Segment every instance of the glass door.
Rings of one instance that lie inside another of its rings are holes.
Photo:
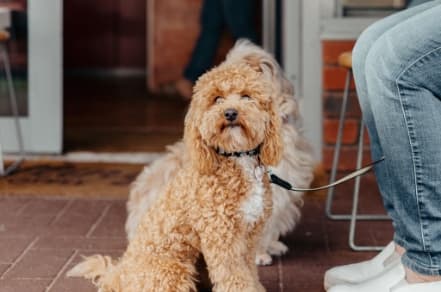
[[[62,0],[2,0],[0,4],[0,32],[5,31],[9,32],[10,38],[7,46],[16,96],[19,118],[19,123],[23,138],[23,145],[26,152],[35,153],[60,153],[62,149]],[[16,126],[9,96],[6,75],[0,72],[0,142],[3,152],[19,152],[19,141],[16,134]],[[5,64],[0,62],[0,71],[4,72]]]
[[[296,97],[299,101],[300,106],[303,117],[303,126],[307,137],[312,144],[317,161],[321,160],[322,127],[321,118],[321,59],[320,40],[322,12],[330,1],[328,0],[282,0],[282,52],[283,66],[288,77],[295,86]]]

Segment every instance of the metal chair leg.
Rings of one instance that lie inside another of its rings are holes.
[[[337,172],[340,155],[342,137],[346,112],[349,93],[350,83],[352,79],[352,71],[348,70],[345,83],[344,91],[340,113],[339,120],[339,125],[337,135],[336,145],[334,151],[332,166],[330,176],[330,183],[335,181]],[[334,192],[335,188],[331,186],[328,190],[326,203],[325,210],[327,217],[332,220],[351,220],[351,214],[336,214],[332,213],[332,205],[334,196]],[[381,220],[377,219],[377,215],[364,214],[362,215],[357,215],[357,220]]]
[[[25,155],[22,132],[20,125],[18,107],[15,90],[12,77],[11,68],[9,60],[9,56],[7,50],[6,44],[1,44],[0,51],[1,49],[1,57],[4,65],[4,69],[6,77],[11,108],[12,114],[13,114],[16,133],[19,151],[19,158],[14,162],[6,169],[0,168],[0,176],[6,176],[16,170],[24,159]],[[3,160],[1,163],[3,164]]]
[[[384,247],[370,246],[359,246],[355,244],[355,238],[356,220],[376,221],[387,220],[390,218],[386,215],[380,214],[357,214],[357,212],[359,197],[360,177],[356,177],[353,195],[352,213],[348,214],[334,214],[332,211],[332,205],[334,197],[334,187],[328,188],[327,198],[325,208],[326,216],[331,220],[349,220],[351,223],[349,237],[349,245],[352,249],[357,251],[368,250],[379,250]],[[349,93],[350,83],[352,79],[352,71],[348,70],[346,78],[341,109],[339,119],[339,125],[337,135],[337,139],[335,148],[330,176],[330,182],[334,182],[336,178],[340,154],[344,124]],[[360,123],[359,140],[357,156],[357,169],[361,167],[363,152],[363,146],[364,126],[362,120]]]
[[[363,246],[355,244],[355,237],[356,223],[358,219],[357,212],[358,212],[359,194],[360,188],[361,176],[355,177],[355,182],[353,194],[353,199],[352,210],[350,220],[349,241],[349,245],[352,250],[357,251],[377,251],[382,250],[385,246]],[[362,121],[360,121],[359,138],[357,156],[356,169],[360,168],[362,165],[363,156],[364,136],[364,125]],[[391,219],[386,215],[371,215],[372,219],[370,220],[386,220]]]
[[[338,165],[340,153],[343,130],[347,106],[347,102],[349,93],[349,88],[352,77],[352,73],[349,69],[347,73],[343,96],[339,119],[339,124],[336,143],[334,150],[334,154],[330,176],[330,183],[335,182]],[[351,218],[346,214],[332,214],[332,204],[334,196],[334,186],[328,189],[325,209],[326,215],[329,219],[334,220],[348,220]]]

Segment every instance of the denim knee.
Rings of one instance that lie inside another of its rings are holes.
[[[387,32],[381,36],[371,47],[365,59],[365,68],[366,80],[370,87],[375,86],[383,86],[383,90],[388,90],[395,91],[396,87],[395,84],[395,80],[401,67],[403,66],[402,60],[395,54],[394,49],[389,44]],[[394,94],[385,94],[385,96],[390,96]],[[371,98],[375,98],[372,95]]]
[[[384,32],[382,28],[382,21],[375,23],[364,30],[357,40],[353,49],[352,54],[352,67],[354,74],[356,78],[364,78],[366,60],[369,52],[371,48],[376,41]]]
[[[371,41],[372,37],[367,28],[360,36],[356,42],[352,51],[352,69],[354,73],[356,80],[360,78],[364,78],[365,67],[365,63],[366,57],[372,44]]]

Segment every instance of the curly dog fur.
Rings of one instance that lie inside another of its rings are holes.
[[[113,262],[109,257],[97,256],[89,257],[69,271],[68,276],[83,276],[93,280],[101,291],[195,291],[195,261],[201,252],[205,260],[215,291],[265,291],[258,279],[257,268],[254,262],[259,240],[263,231],[266,220],[270,217],[273,202],[268,176],[264,174],[266,166],[278,165],[283,153],[283,141],[281,135],[281,116],[272,95],[278,91],[269,79],[261,76],[271,76],[271,68],[262,67],[258,70],[246,63],[225,63],[200,77],[194,89],[194,95],[185,120],[184,139],[184,150],[187,157],[161,195],[155,200],[139,222],[135,233],[121,259]],[[225,156],[218,154],[246,151],[260,148],[260,155]]]
[[[301,119],[291,83],[285,78],[279,65],[272,56],[259,47],[245,40],[239,40],[230,52],[222,65],[229,64],[249,64],[254,70],[262,72],[264,69],[267,74],[260,76],[272,82],[273,92],[271,97],[278,106],[278,113],[283,121],[281,131],[284,147],[282,159],[279,164],[272,169],[276,173],[285,178],[289,178],[296,186],[304,188],[309,187],[313,178],[313,171],[314,163],[310,146],[304,137],[301,128]],[[142,217],[157,198],[163,193],[167,184],[177,173],[188,158],[183,142],[178,142],[167,147],[167,154],[157,160],[142,171],[132,185],[127,204],[128,217],[125,226],[129,242],[133,238],[136,229]],[[270,255],[281,255],[289,249],[279,241],[279,237],[294,229],[301,217],[302,193],[288,191],[273,185],[273,212],[266,226],[259,244],[258,253],[256,257],[256,263],[262,265],[271,264],[272,260]]]

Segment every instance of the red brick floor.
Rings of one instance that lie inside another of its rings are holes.
[[[65,291],[80,292],[95,291],[93,286],[86,280],[65,277],[66,272],[85,255],[99,253],[120,256],[126,245],[123,225],[126,217],[125,200],[91,200],[0,197],[0,292]],[[302,222],[294,232],[282,240],[291,248],[288,254],[275,259],[273,266],[259,268],[261,279],[268,291],[296,291],[317,292],[322,291],[322,283],[323,273],[332,266],[366,259],[372,256],[371,252],[353,252],[347,246],[348,222],[338,222],[326,220],[324,213],[324,197],[306,197]],[[372,223],[363,222],[358,225],[357,238],[358,243],[371,244],[386,244],[393,234],[390,222],[380,222]],[[377,212],[382,210],[378,194],[374,187],[374,179],[369,175],[362,186],[361,212]],[[349,210],[351,202],[349,197],[351,184],[349,183],[337,190],[336,211]]]
[[[126,217],[125,200],[89,200],[58,198],[47,199],[32,197],[5,197],[6,190],[0,188],[0,292],[30,292],[51,291],[82,292],[95,291],[94,287],[86,280],[65,277],[66,272],[85,255],[98,253],[119,256],[124,251],[126,244],[123,225]],[[65,148],[69,150],[110,151],[161,151],[163,147],[181,136],[183,115],[186,105],[170,98],[146,96],[144,80],[132,82],[85,81],[67,78],[64,104]],[[324,271],[333,266],[363,260],[373,256],[371,252],[353,252],[347,247],[348,222],[329,221],[324,214],[324,197],[306,197],[303,212],[303,220],[295,231],[282,240],[291,248],[288,254],[275,259],[272,266],[259,268],[261,279],[268,291],[322,292],[322,282]],[[362,223],[358,224],[357,239],[358,244],[385,244],[392,238],[391,222]],[[383,212],[373,176],[369,175],[362,181],[360,206],[361,212]],[[351,182],[336,189],[335,212],[349,212],[351,205]],[[98,197],[105,196],[104,190],[97,189]],[[163,135],[157,135],[158,128]],[[114,141],[124,141],[119,144]]]

